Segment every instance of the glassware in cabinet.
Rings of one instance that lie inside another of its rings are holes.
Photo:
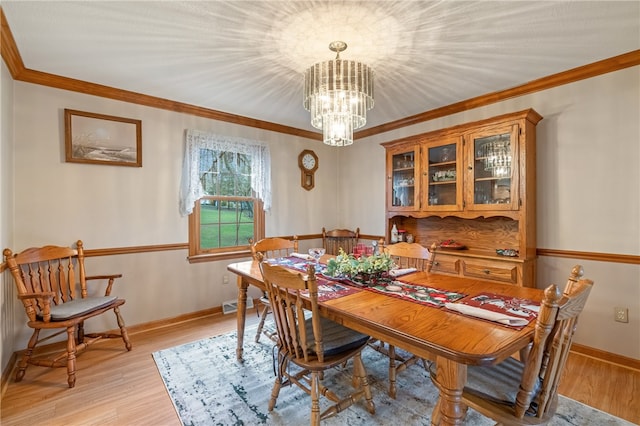
[[[470,208],[484,210],[518,210],[518,196],[517,192],[518,170],[517,166],[518,126],[514,125],[479,132],[470,135],[469,157],[473,159],[473,164],[468,167],[472,173],[472,185],[466,202]]]
[[[460,172],[462,160],[462,156],[461,143],[456,139],[435,143],[430,143],[425,146],[424,150],[426,158],[422,159],[426,169],[424,173],[425,177],[425,183],[428,189],[426,196],[426,210],[443,210],[454,211],[462,209],[462,177]]]
[[[388,162],[387,167],[390,172],[388,178],[390,187],[388,203],[391,209],[400,210],[413,210],[417,208],[419,191],[419,182],[417,181],[418,171],[418,165],[415,160],[419,160],[419,150],[416,146],[411,150],[403,150],[399,152],[390,152],[388,156]]]

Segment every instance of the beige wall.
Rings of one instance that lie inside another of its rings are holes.
[[[538,247],[568,250],[640,254],[639,224],[640,210],[638,101],[640,68],[636,67],[358,141],[351,147],[341,149],[329,148],[315,141],[14,81],[13,115],[15,162],[15,201],[13,213],[5,207],[8,194],[2,191],[2,218],[15,213],[11,239],[2,238],[17,249],[44,243],[70,244],[81,237],[88,249],[187,242],[187,220],[178,215],[178,192],[184,129],[192,128],[269,142],[272,152],[274,208],[267,216],[266,235],[318,233],[322,227],[359,227],[364,234],[384,233],[384,151],[378,143],[404,136],[532,107],[545,117],[538,126]],[[115,290],[128,301],[123,310],[127,323],[132,325],[209,308],[237,296],[233,275],[228,285],[221,284],[227,261],[192,265],[185,260],[185,250],[90,258],[87,265],[96,273],[121,272],[125,275]],[[587,275],[595,279],[597,284],[578,331],[578,343],[639,359],[640,268],[636,265],[583,262]],[[143,123],[143,168],[135,168],[64,163],[62,109],[67,108],[141,119]],[[320,158],[315,190],[308,192],[300,188],[297,155],[304,148],[314,149]],[[574,261],[540,258],[539,284],[541,288],[551,281],[563,284]],[[630,324],[613,323],[613,306],[629,306]],[[12,349],[23,348],[29,333],[20,327]],[[110,318],[87,324],[87,329],[116,326]],[[606,177],[613,171],[620,174],[612,185]],[[618,208],[604,207],[620,200]],[[2,119],[6,118],[4,101]]]
[[[545,118],[537,125],[537,248],[640,255],[640,99],[640,66],[631,68],[494,104],[358,141],[354,146],[341,152],[341,161],[352,177],[372,172],[361,158],[370,158],[375,167],[383,167],[378,143],[532,107]],[[543,288],[552,283],[564,285],[571,269],[577,263],[583,264],[586,276],[596,282],[575,337],[578,343],[640,360],[640,265],[634,265],[541,257],[538,262],[537,286]],[[378,233],[384,233],[383,194],[375,194],[372,208],[364,210],[353,204],[341,219],[348,225],[376,222]],[[629,324],[613,322],[615,306],[629,307]],[[375,188],[384,188],[383,173],[375,173]]]
[[[4,61],[0,61],[0,103],[1,107],[0,116],[0,249],[13,244],[13,219],[14,215],[13,206],[13,117],[13,81]],[[13,352],[13,345],[15,329],[13,320],[18,316],[13,313],[16,300],[12,281],[8,274],[2,274],[0,280],[0,371],[4,370]]]

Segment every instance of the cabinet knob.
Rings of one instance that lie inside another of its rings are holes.
[[[468,168],[468,170],[473,170],[473,166],[470,165],[466,168]]]
[[[492,272],[491,271],[487,269],[484,269],[483,272],[484,273],[488,275]]]

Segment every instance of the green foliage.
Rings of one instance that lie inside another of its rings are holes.
[[[242,245],[248,245],[248,239],[254,237],[254,225],[252,217],[247,217],[247,212],[240,210],[239,203],[232,203],[234,208],[222,208],[209,205],[201,205],[201,211],[200,244],[202,249],[207,249],[228,247],[232,247]]]
[[[345,253],[341,247],[339,253],[335,258],[331,259],[327,262],[327,266],[325,274],[333,277],[340,276],[344,276],[353,277],[359,274],[374,274],[388,271],[394,267],[394,261],[387,253],[369,256],[362,256],[357,258],[351,254]]]

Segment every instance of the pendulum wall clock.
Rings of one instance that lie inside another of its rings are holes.
[[[299,154],[298,161],[301,172],[301,185],[304,189],[309,190],[313,189],[315,184],[315,180],[314,176],[316,171],[318,167],[318,157],[313,151],[309,150],[304,150]]]

